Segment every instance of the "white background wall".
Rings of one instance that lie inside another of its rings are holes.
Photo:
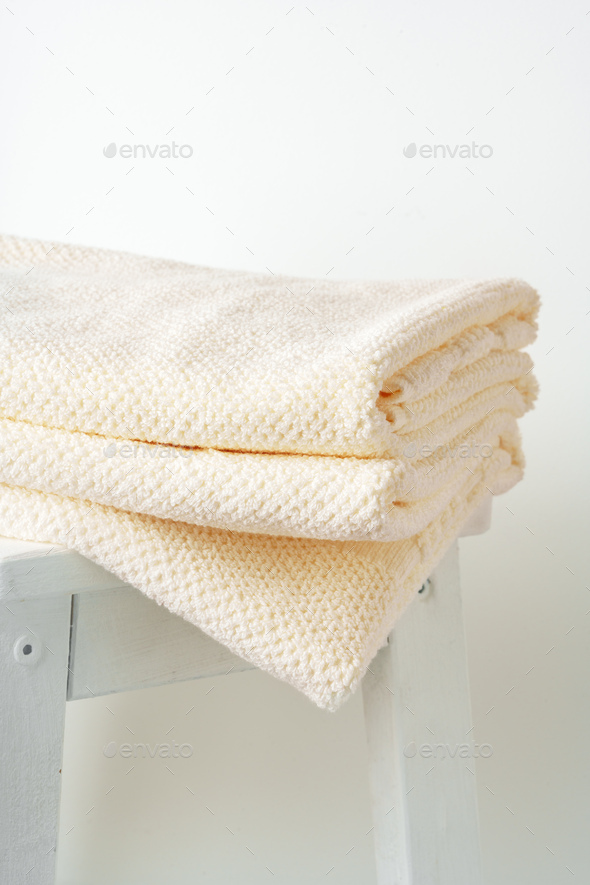
[[[590,19],[586,3],[498,0],[494,4],[310,0],[310,8],[281,2],[85,2],[10,0],[0,12],[2,48],[1,228],[8,232],[155,254],[199,263],[333,278],[520,275],[539,289],[543,300],[539,340],[532,350],[542,391],[536,410],[522,421],[528,462],[526,481],[496,503],[491,533],[462,542],[462,566],[476,740],[492,744],[493,756],[477,764],[486,885],[553,885],[589,881],[588,794],[590,571],[588,556],[588,346],[590,263],[588,259]],[[59,885],[312,882],[352,883],[374,881],[360,698],[335,715],[321,713],[293,690],[258,672],[75,704],[68,711]],[[191,742],[195,753],[168,772],[163,759],[141,760],[107,759],[101,750],[108,741],[164,741],[171,726],[178,742]],[[191,159],[106,159],[101,150],[110,143],[163,143],[191,144]],[[473,142],[493,147],[492,158],[404,158],[403,146]],[[107,792],[115,779],[125,785],[114,802]]]

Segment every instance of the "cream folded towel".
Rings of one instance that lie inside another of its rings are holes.
[[[463,281],[329,282],[216,270],[95,249],[0,236],[0,264],[5,304],[0,331],[0,534],[71,546],[198,626],[242,656],[298,687],[320,705],[334,710],[354,689],[395,621],[482,497],[507,491],[522,476],[523,460],[516,420],[532,405],[537,392],[530,357],[519,349],[535,340],[538,297],[527,284],[515,280]]]

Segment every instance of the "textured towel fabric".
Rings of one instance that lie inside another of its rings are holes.
[[[70,546],[99,563],[261,667],[292,683],[320,705],[333,710],[350,694],[399,615],[483,496],[507,491],[522,475],[523,459],[516,421],[533,403],[537,392],[530,357],[520,350],[535,338],[538,297],[528,285],[517,280],[338,283],[224,271],[88,248],[0,237],[0,266],[6,310],[0,320],[0,534]]]
[[[438,448],[438,453],[422,458],[415,442],[406,445],[406,463],[401,459],[349,459],[328,457],[230,453],[211,450],[193,450],[121,441],[0,419],[0,482],[116,507],[123,510],[236,531],[342,540],[398,540],[420,532],[445,508],[463,482],[465,471],[494,453],[508,463],[520,464],[515,418],[508,410],[497,408],[470,430],[467,445],[463,433]]]

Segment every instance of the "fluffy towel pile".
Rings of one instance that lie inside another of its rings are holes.
[[[334,710],[353,691],[396,620],[483,496],[505,492],[522,477],[523,461],[516,421],[532,404],[536,394],[531,358],[520,349],[534,341],[539,298],[525,282],[508,279],[477,281],[329,282],[219,270],[83,247],[0,237],[3,308],[0,318],[0,534],[73,547],[257,665],[298,688],[321,706]]]

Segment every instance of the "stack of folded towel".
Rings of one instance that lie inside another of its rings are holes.
[[[0,535],[70,546],[193,623],[243,657],[299,689],[321,706],[335,710],[353,691],[397,619],[483,497],[507,491],[522,477],[523,461],[517,422],[537,396],[531,358],[520,349],[534,341],[539,297],[527,284],[514,279],[374,282],[333,282],[220,270],[108,251],[0,236]]]

